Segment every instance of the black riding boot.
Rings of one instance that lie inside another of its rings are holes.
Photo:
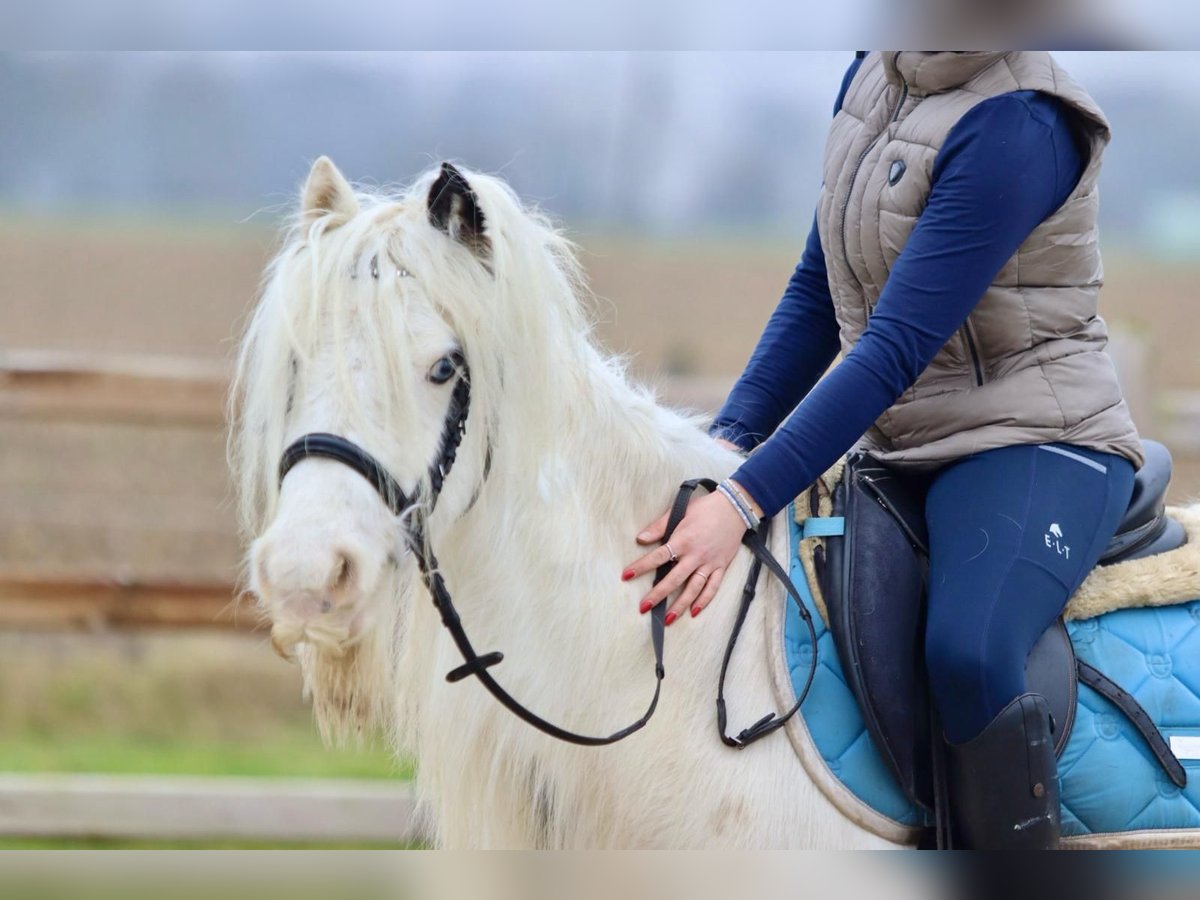
[[[1060,833],[1060,802],[1050,713],[1044,697],[1029,692],[1012,701],[977,737],[963,744],[947,744],[947,775],[956,846],[966,849],[1056,849]]]

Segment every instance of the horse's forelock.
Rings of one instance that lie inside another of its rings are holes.
[[[431,186],[441,173],[432,169],[405,191],[356,190],[357,215],[350,217],[299,212],[285,229],[282,246],[266,270],[262,293],[242,340],[231,406],[230,458],[236,481],[242,526],[247,539],[257,536],[272,518],[278,494],[275,468],[285,440],[287,403],[296,361],[305,362],[319,342],[337,341],[348,307],[372,318],[365,347],[373,372],[384,373],[383,391],[401,395],[413,389],[411,368],[391,340],[407,328],[406,307],[389,288],[402,268],[410,274],[437,315],[445,321],[465,350],[472,377],[472,404],[469,429],[486,430],[488,442],[496,443],[501,426],[532,436],[550,426],[558,400],[550,399],[551,389],[572,383],[572,368],[587,364],[579,345],[590,329],[581,302],[583,280],[572,247],[540,213],[524,208],[512,190],[498,178],[461,169],[486,221],[490,257],[486,266],[429,220],[427,205]],[[386,463],[399,423],[362,417],[364,438]],[[346,380],[339,393],[351,409],[360,401]],[[369,272],[372,259],[379,268],[377,279]],[[360,300],[355,304],[337,302],[352,295]],[[378,302],[360,302],[371,291]]]

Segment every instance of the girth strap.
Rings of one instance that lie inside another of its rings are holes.
[[[1187,785],[1187,775],[1183,766],[1149,716],[1134,697],[1094,667],[1082,660],[1077,660],[1077,670],[1079,681],[1097,692],[1108,700],[1122,712],[1139,733],[1156,759],[1172,782],[1180,789]]]

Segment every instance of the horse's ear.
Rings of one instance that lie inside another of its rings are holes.
[[[307,177],[302,194],[303,214],[311,221],[331,213],[348,220],[358,213],[359,207],[352,188],[340,172],[328,157],[322,155],[314,163]]]
[[[433,226],[470,248],[476,255],[486,260],[491,250],[491,242],[486,233],[486,222],[475,193],[459,170],[448,162],[443,162],[438,176],[431,186],[427,202],[429,220]]]

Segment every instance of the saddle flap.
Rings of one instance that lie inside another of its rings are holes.
[[[1172,459],[1166,447],[1156,441],[1142,440],[1145,462],[1136,472],[1129,504],[1108,545],[1101,556],[1099,564],[1106,565],[1149,556],[1175,548],[1187,542],[1186,534],[1180,524],[1166,515],[1165,498],[1172,472]]]
[[[1142,440],[1144,463],[1136,472],[1132,494],[1127,508],[1116,530],[1117,535],[1136,530],[1162,515],[1165,504],[1165,496],[1172,473],[1172,460],[1169,450],[1161,443],[1151,440]]]
[[[866,456],[851,458],[833,497],[833,514],[846,516],[846,534],[827,539],[825,562],[819,572],[835,644],[847,682],[862,711],[869,735],[909,799],[929,809],[933,806],[933,784],[928,763],[931,751],[928,695],[923,660],[925,560],[914,548],[912,527],[907,526],[879,500],[879,485],[887,482],[889,473]]]
[[[1078,697],[1075,649],[1062,619],[1058,619],[1043,634],[1030,652],[1025,669],[1027,691],[1042,695],[1046,701],[1054,724],[1055,755],[1061,755],[1073,730]]]

